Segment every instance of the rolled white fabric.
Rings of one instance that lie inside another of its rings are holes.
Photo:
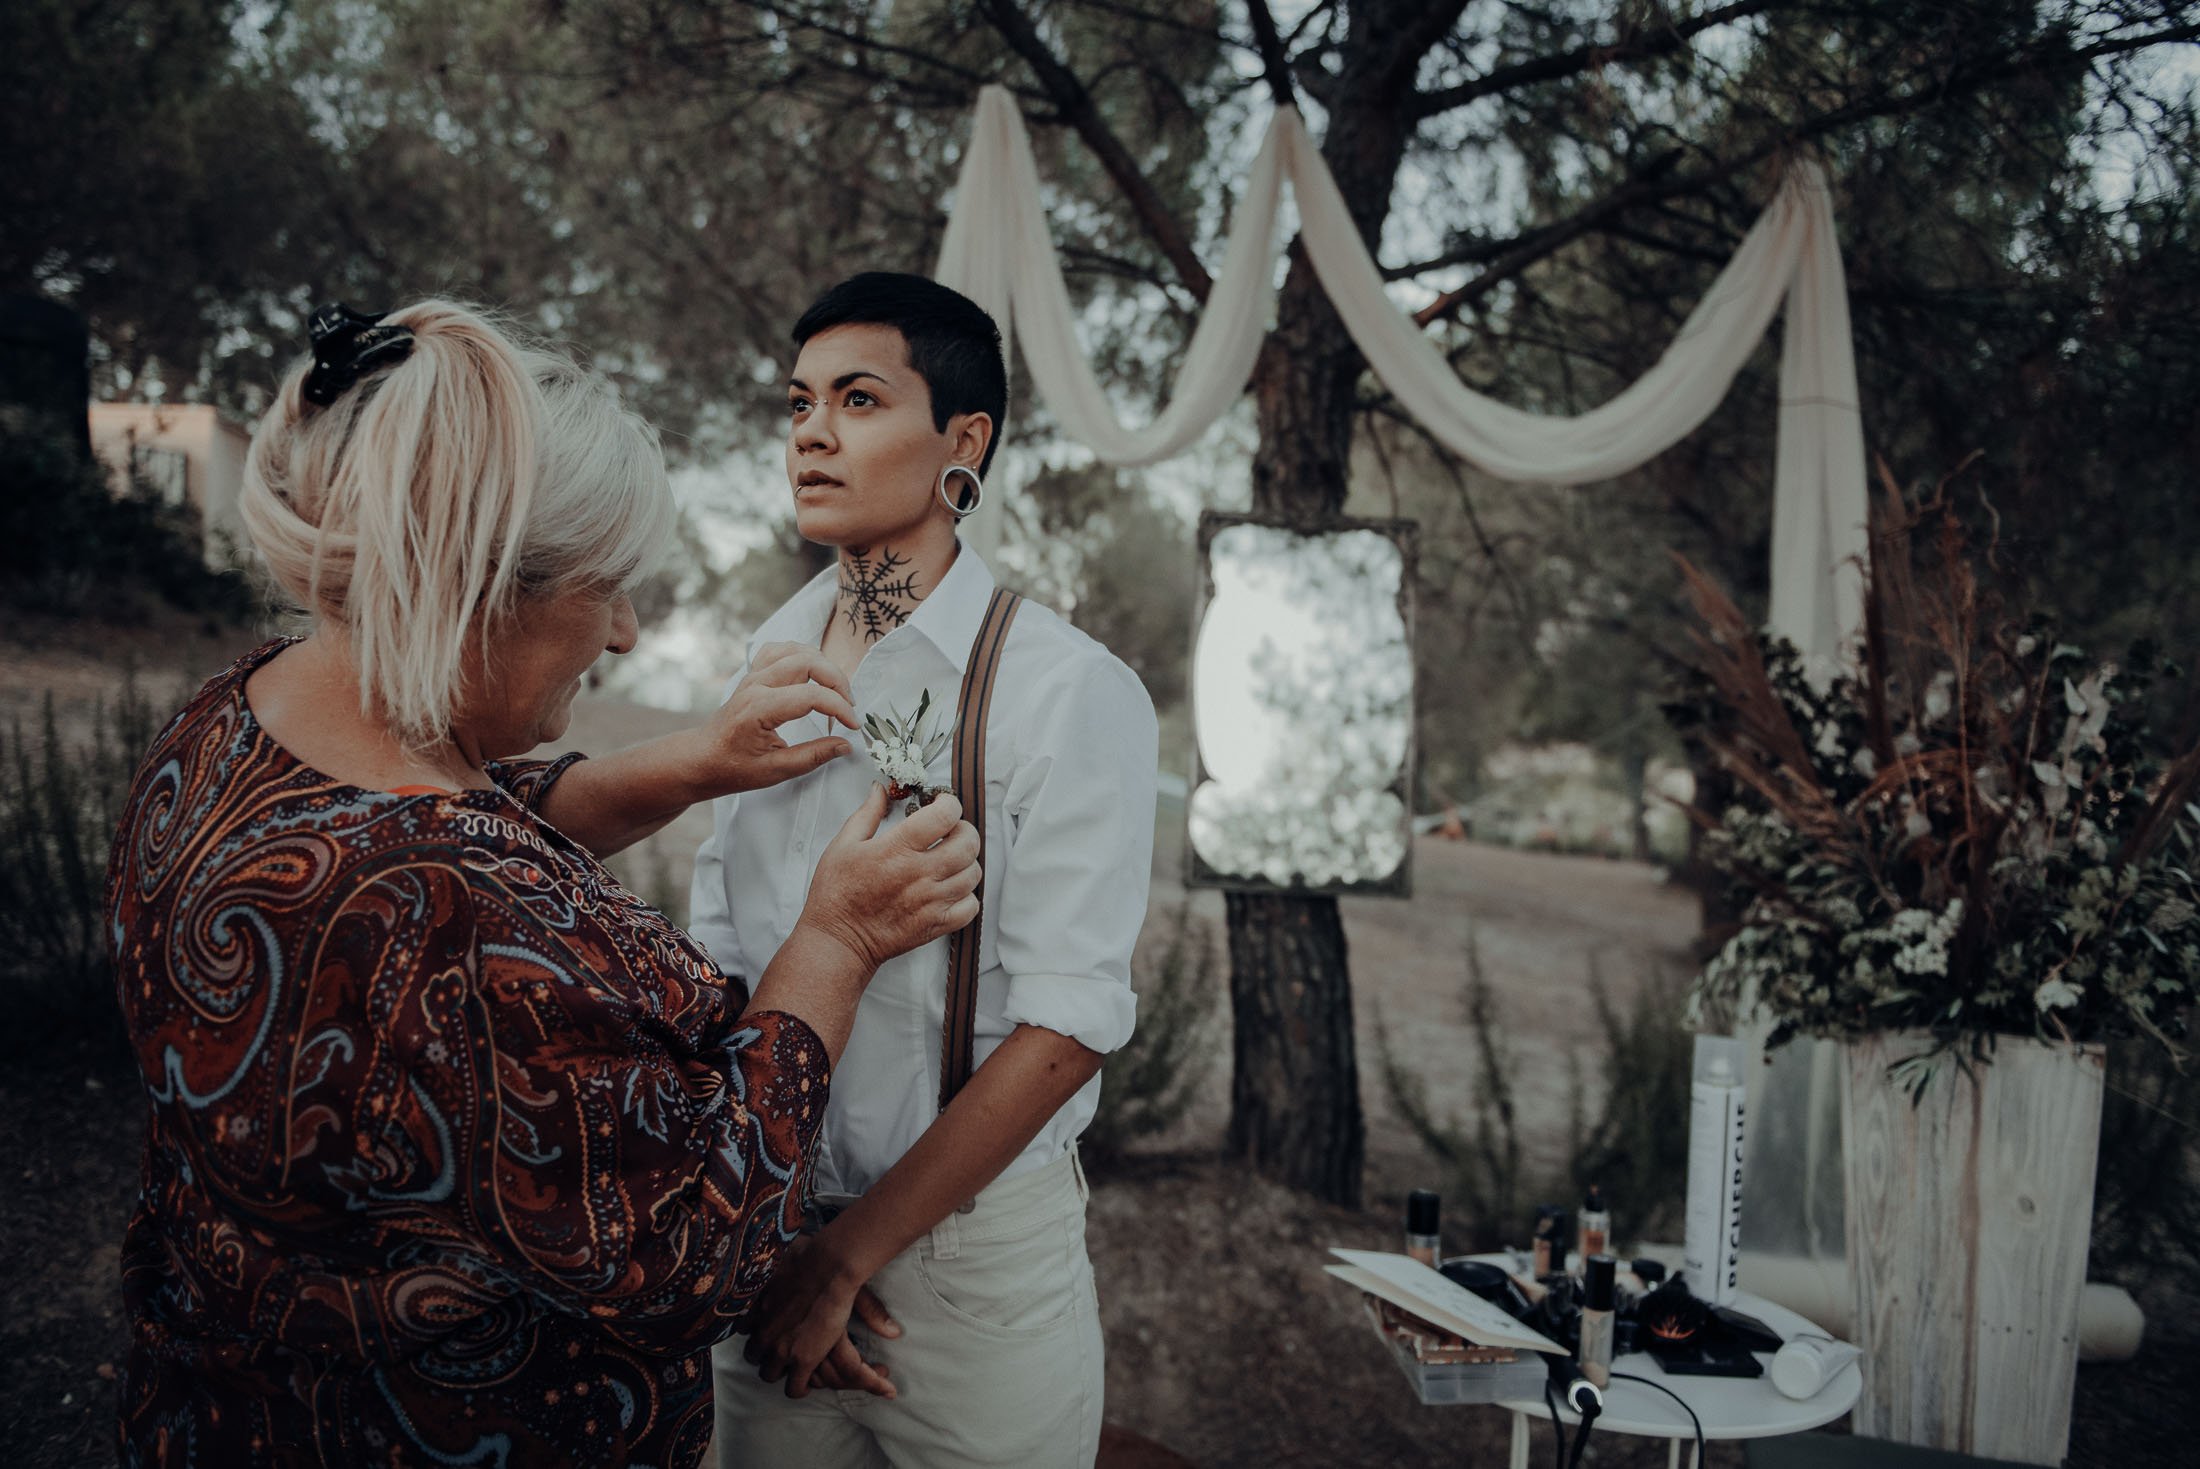
[[[1854,1330],[1854,1310],[1846,1261],[1840,1256],[1806,1258],[1753,1252],[1745,1247],[1740,1260],[1743,1289],[1795,1311],[1838,1338]],[[2081,1363],[2129,1361],[2142,1345],[2146,1322],[2143,1312],[2125,1288],[2105,1282],[2086,1282],[2080,1293],[2078,1316],[2078,1355]],[[1663,1259],[1678,1254],[1671,1247],[1641,1246],[1642,1253]]]
[[[1779,310],[1785,305],[1773,534],[1771,628],[1796,642],[1821,684],[1861,626],[1867,506],[1860,418],[1847,303],[1826,183],[1816,164],[1799,164],[1652,369],[1608,402],[1573,418],[1530,413],[1470,391],[1421,328],[1392,304],[1332,177],[1295,109],[1279,110],[1247,181],[1213,292],[1176,377],[1168,407],[1142,431],[1123,428],[1075,338],[1074,316],[1048,228],[1029,140],[1010,94],[996,85],[983,90],[936,276],[985,306],[1007,332],[1022,331],[1025,362],[1065,430],[1107,463],[1130,466],[1166,459],[1196,440],[1243,392],[1274,309],[1275,216],[1285,175],[1291,178],[1301,217],[1301,238],[1324,288],[1373,371],[1438,441],[1484,471],[1519,481],[1572,484],[1617,476],[1642,464],[1696,428],[1717,405]]]
[[[1526,482],[1577,483],[1615,476],[1639,465],[1692,430],[1717,405],[1782,302],[1800,247],[1804,226],[1793,188],[1784,188],[1686,321],[1658,364],[1608,403],[1574,417],[1535,414],[1503,404],[1467,389],[1424,330],[1392,305],[1337,189],[1295,113],[1282,113],[1275,126],[1292,138],[1293,179],[1302,221],[1301,238],[1332,302],[1377,376],[1439,441],[1489,473]]]
[[[1774,506],[1771,629],[1797,643],[1821,682],[1862,620],[1862,560],[1867,548],[1862,438],[1847,303],[1825,179],[1815,163],[1798,165],[1652,369],[1608,402],[1574,418],[1527,413],[1467,389],[1420,327],[1393,307],[1335,185],[1295,112],[1283,112],[1275,125],[1291,139],[1291,169],[1304,243],[1327,292],[1374,371],[1434,438],[1486,472],[1528,482],[1577,483],[1615,476],[1638,466],[1694,430],[1716,407],[1784,302],[1786,309]]]
[[[1772,532],[1769,626],[1803,651],[1811,679],[1823,689],[1836,663],[1862,629],[1865,573],[1868,562],[1868,490],[1851,322],[1828,186],[1822,170],[1813,162],[1791,171],[1789,181],[1806,213],[1806,228],[1785,303]]]
[[[1021,332],[1025,364],[1065,430],[1110,465],[1135,466],[1170,458],[1199,438],[1243,392],[1272,315],[1275,218],[1282,185],[1282,142],[1272,128],[1249,175],[1214,288],[1178,372],[1169,405],[1152,424],[1138,431],[1123,427],[1076,339],[1073,309],[1047,224],[1033,152],[1015,105],[1005,89],[991,85],[981,92],[973,134],[935,276],[988,309],[1007,334]]]

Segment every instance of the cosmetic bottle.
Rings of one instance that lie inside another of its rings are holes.
[[[1684,1235],[1684,1271],[1688,1287],[1695,1297],[1714,1306],[1730,1304],[1737,1288],[1745,1090],[1741,1075],[1743,1043],[1731,1037],[1698,1036],[1695,1041],[1694,1074],[1692,1083]]]
[[[1407,1200],[1405,1228],[1406,1254],[1433,1268],[1440,1263],[1440,1195],[1428,1190],[1414,1190]]]
[[[1613,1353],[1614,1313],[1616,1302],[1616,1259],[1600,1253],[1584,1260],[1584,1294],[1576,1356],[1584,1376],[1601,1389],[1609,1385]]]
[[[1567,1214],[1563,1208],[1546,1205],[1539,1207],[1533,1242],[1533,1274],[1539,1280],[1565,1271]]]
[[[1577,1247],[1580,1258],[1585,1261],[1594,1255],[1609,1253],[1611,1220],[1599,1186],[1593,1184],[1589,1189],[1579,1214]]]
[[[1847,1366],[1861,1356],[1860,1347],[1823,1336],[1799,1336],[1786,1342],[1773,1357],[1769,1374],[1774,1386],[1787,1397],[1800,1400],[1813,1397]]]

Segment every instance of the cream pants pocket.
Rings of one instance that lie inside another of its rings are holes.
[[[1096,1457],[1102,1409],[1103,1353],[1092,1274],[1084,1243],[1084,1184],[1073,1153],[1038,1171],[997,1182],[980,1195],[970,1213],[956,1213],[887,1265],[870,1284],[904,1332],[897,1340],[854,1331],[862,1355],[887,1366],[899,1396],[891,1402],[860,1392],[815,1391],[799,1402],[784,1397],[784,1384],[764,1384],[742,1356],[745,1338],[731,1338],[713,1351],[719,1469],[957,1469],[961,1466],[997,1466],[1001,1469],[1089,1469]]]

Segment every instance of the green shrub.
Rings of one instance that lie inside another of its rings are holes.
[[[1576,1069],[1574,1118],[1570,1133],[1570,1177],[1577,1200],[1594,1183],[1622,1212],[1617,1222],[1626,1241],[1679,1239],[1685,1204],[1687,1138],[1694,1034],[1682,1022],[1689,976],[1658,967],[1624,1009],[1614,1004],[1592,954],[1591,990],[1602,1032],[1604,1096],[1595,1124],[1584,1126],[1581,1081]]]
[[[1143,946],[1134,962],[1139,1008],[1137,1025],[1131,1040],[1107,1059],[1098,1111],[1083,1137],[1084,1148],[1100,1156],[1120,1153],[1132,1140],[1164,1131],[1185,1115],[1212,1062],[1211,1034],[1216,992],[1216,951],[1209,925],[1180,904],[1174,912],[1157,960]]]
[[[108,621],[140,618],[153,602],[230,621],[252,614],[255,601],[247,578],[235,571],[215,571],[205,565],[197,523],[189,511],[168,505],[143,485],[119,496],[112,493],[105,470],[66,439],[43,433],[0,431],[0,602],[18,609],[65,615],[90,613]]]
[[[114,702],[95,705],[89,738],[75,749],[61,737],[52,696],[46,695],[37,738],[27,737],[19,719],[0,740],[0,987],[11,1022],[0,1037],[0,1051],[20,1051],[59,1039],[118,1035],[103,917],[105,868],[114,828],[135,769],[155,730],[153,710],[130,679]]]
[[[1496,1002],[1480,964],[1478,943],[1469,935],[1465,1011],[1474,1041],[1476,1086],[1467,1117],[1439,1117],[1428,1098],[1426,1083],[1395,1056],[1383,1017],[1376,1014],[1379,1063],[1390,1102],[1411,1131],[1445,1168],[1446,1218],[1455,1240],[1477,1250],[1527,1242],[1536,1203],[1558,1203],[1573,1211],[1590,1184],[1599,1184],[1617,1211],[1617,1242],[1672,1237],[1679,1224],[1685,1186],[1686,1136],[1692,1036],[1681,1024],[1685,977],[1660,972],[1623,1008],[1614,1004],[1592,960],[1590,987],[1603,1033],[1601,1071],[1606,1083],[1594,1122],[1587,1120],[1586,1087],[1578,1056],[1568,1056],[1572,1101],[1568,1130],[1569,1158],[1563,1172],[1532,1171],[1524,1159],[1515,1100],[1516,1060],[1503,1038]]]
[[[1470,932],[1467,947],[1466,1013],[1475,1041],[1476,1088],[1468,1119],[1438,1118],[1422,1078],[1405,1067],[1391,1047],[1387,1024],[1378,1008],[1376,1030],[1380,1068],[1391,1103],[1412,1131],[1446,1169],[1446,1226],[1477,1250],[1526,1239],[1523,1206],[1524,1165],[1514,1095],[1515,1062],[1497,1027],[1495,999],[1480,963],[1478,942]]]

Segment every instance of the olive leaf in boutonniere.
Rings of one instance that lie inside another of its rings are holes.
[[[886,785],[890,800],[905,801],[905,814],[910,814],[949,789],[929,783],[928,771],[932,761],[949,746],[951,735],[936,728],[941,705],[934,704],[929,690],[924,691],[914,714],[905,720],[891,704],[885,716],[866,714],[863,723],[868,755]]]

